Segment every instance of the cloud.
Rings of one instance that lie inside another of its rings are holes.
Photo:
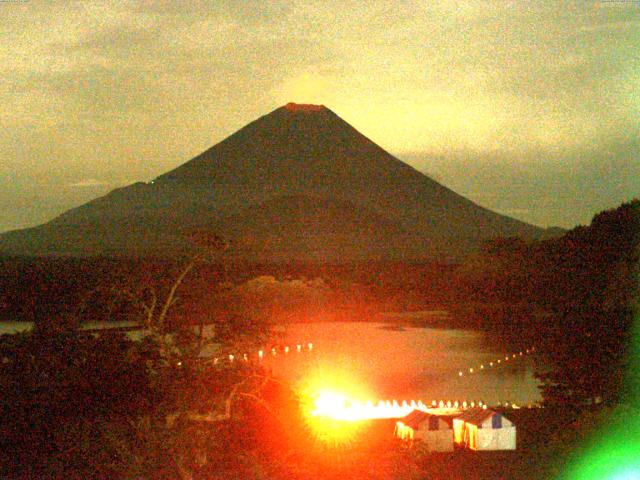
[[[640,20],[621,20],[619,21],[615,21],[607,22],[599,24],[587,25],[580,27],[579,31],[583,33],[598,33],[605,32],[609,30],[632,29],[638,29],[640,26]]]

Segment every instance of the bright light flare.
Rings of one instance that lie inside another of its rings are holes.
[[[302,394],[304,414],[307,424],[318,440],[330,445],[340,445],[352,442],[363,424],[357,420],[363,420],[362,415],[354,416],[354,412],[360,411],[367,406],[359,400],[367,398],[365,391],[346,374],[327,368],[308,375],[300,389]]]
[[[312,416],[322,416],[331,418],[337,420],[343,420],[347,421],[351,419],[348,414],[349,409],[347,397],[344,395],[339,393],[328,391],[321,391],[314,403],[315,408],[312,412]]]
[[[323,391],[318,394],[318,398],[314,401],[315,408],[312,415],[318,415],[333,416],[335,412],[344,409],[346,401],[346,397],[342,394],[329,391]]]
[[[355,421],[351,416],[351,405],[346,395],[335,391],[327,390],[321,390],[315,395],[307,412],[307,423],[317,439],[326,444],[338,446],[353,442],[361,424]]]

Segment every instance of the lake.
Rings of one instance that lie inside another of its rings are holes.
[[[476,331],[426,328],[410,328],[394,329],[392,325],[379,323],[307,323],[288,325],[284,334],[286,343],[293,345],[297,342],[313,341],[313,353],[281,355],[269,360],[273,372],[294,383],[303,385],[308,378],[324,374],[328,376],[337,375],[345,381],[351,381],[371,399],[421,400],[426,403],[435,400],[483,401],[492,404],[509,401],[523,406],[540,400],[538,382],[533,375],[534,366],[532,357],[524,351],[521,357],[518,352],[506,352],[498,349]],[[510,360],[504,361],[508,353]]]
[[[426,403],[435,400],[483,401],[489,404],[510,401],[523,406],[540,400],[537,381],[533,376],[533,359],[525,352],[506,352],[499,349],[478,332],[465,330],[424,328],[399,328],[387,323],[338,322],[288,324],[284,328],[282,344],[291,346],[290,354],[266,355],[263,364],[275,374],[302,388],[312,379],[331,382],[337,381],[373,401],[381,399],[420,400]],[[0,322],[0,333],[9,333],[30,328],[30,322]],[[313,342],[313,351],[294,352],[296,344]],[[132,337],[140,336],[140,332],[129,332]],[[90,324],[90,328],[99,328],[101,324]],[[509,361],[504,360],[509,353]]]

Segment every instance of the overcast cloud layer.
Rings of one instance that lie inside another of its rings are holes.
[[[542,226],[586,224],[594,213],[640,195],[640,2],[629,0],[559,2],[545,1],[452,1],[343,2],[305,1],[258,2],[236,1],[81,2],[26,0],[0,3],[0,231],[37,224],[117,186],[152,178],[184,162],[261,115],[289,101],[324,104],[384,148],[458,192],[487,207]]]

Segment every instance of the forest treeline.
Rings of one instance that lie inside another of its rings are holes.
[[[274,322],[333,320],[365,321],[373,319],[376,312],[414,310],[438,307],[449,302],[452,296],[451,277],[456,266],[444,264],[381,263],[325,264],[243,264],[225,263],[223,256],[214,262],[199,263],[184,280],[179,299],[170,314],[177,323],[215,322],[216,318],[237,308],[253,288],[255,302],[247,315],[266,315]],[[54,322],[66,317],[81,317],[87,321],[113,321],[130,320],[140,314],[130,295],[144,296],[153,290],[160,295],[169,290],[176,274],[188,259],[130,258],[81,258],[59,257],[32,258],[0,257],[0,321],[37,321]]]
[[[632,328],[638,300],[638,270],[640,247],[640,202],[636,200],[596,215],[589,226],[580,226],[558,238],[527,244],[516,238],[500,239],[487,243],[481,253],[457,271],[457,293],[468,300],[455,302],[452,309],[494,337],[513,346],[536,345],[543,361],[537,374],[543,383],[543,397],[547,403],[573,404],[617,402],[624,389],[625,375],[629,373]]]

